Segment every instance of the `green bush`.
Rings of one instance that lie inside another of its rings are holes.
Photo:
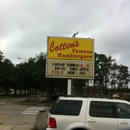
[[[62,95],[53,94],[51,97],[51,100],[55,100],[60,96]]]

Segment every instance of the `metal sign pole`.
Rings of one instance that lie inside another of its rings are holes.
[[[67,95],[71,95],[71,89],[72,85],[71,87],[71,81],[73,80],[69,79],[68,80],[68,86],[67,91]]]

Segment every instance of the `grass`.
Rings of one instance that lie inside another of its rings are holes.
[[[55,101],[54,100],[48,101],[47,100],[45,97],[42,101],[41,98],[42,97],[32,97],[31,100],[26,101],[28,100],[26,100],[18,102],[19,105],[25,105],[34,106],[43,105],[47,107],[51,107]]]
[[[5,93],[0,93],[0,98],[2,99],[6,98],[4,99],[12,97],[10,98],[20,97],[18,98],[23,97],[28,97],[28,95],[26,94],[10,94],[10,92],[7,96]]]
[[[9,99],[11,97],[9,96],[0,96],[0,99]]]
[[[0,99],[7,99],[12,97],[14,96],[10,95],[0,94]]]
[[[38,104],[38,99],[40,98],[32,97],[31,98],[27,98],[26,100],[18,102],[18,104],[23,105],[24,105],[37,106]]]
[[[51,107],[52,106],[55,101],[56,100],[49,100],[51,101],[43,100],[41,101],[40,102],[40,103],[44,103],[46,105],[44,106]]]
[[[25,101],[21,101],[17,103],[20,105],[24,105],[33,106],[38,106],[38,104],[34,102],[30,101],[32,102],[28,101],[30,102]]]
[[[54,104],[51,102],[50,102],[46,103],[47,108],[48,107],[50,107]]]
[[[18,102],[16,102],[20,105],[36,106],[40,105],[38,104],[43,105],[47,107],[51,107],[55,101],[56,100],[53,100],[47,101],[46,96],[42,95],[44,96],[37,96],[33,95],[30,99],[28,96],[28,95],[21,94],[23,95],[18,94],[14,95],[10,95],[6,96],[5,94],[0,94],[0,99],[4,99],[15,98],[19,97],[17,98],[28,97],[28,101],[26,100],[27,98],[25,100]]]

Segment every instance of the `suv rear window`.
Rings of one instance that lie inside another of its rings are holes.
[[[58,100],[54,105],[51,110],[50,113],[56,115],[67,115],[78,116],[80,112],[82,104],[82,101],[72,100]]]

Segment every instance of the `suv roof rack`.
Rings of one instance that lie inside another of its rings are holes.
[[[66,97],[76,97],[89,98],[101,98],[103,97],[99,97],[89,96],[79,96],[67,95],[63,96]]]
[[[96,98],[109,99],[116,99],[112,97],[100,97],[88,96],[76,96],[70,95],[66,95],[62,97],[73,97],[77,98],[75,97],[88,98]]]

